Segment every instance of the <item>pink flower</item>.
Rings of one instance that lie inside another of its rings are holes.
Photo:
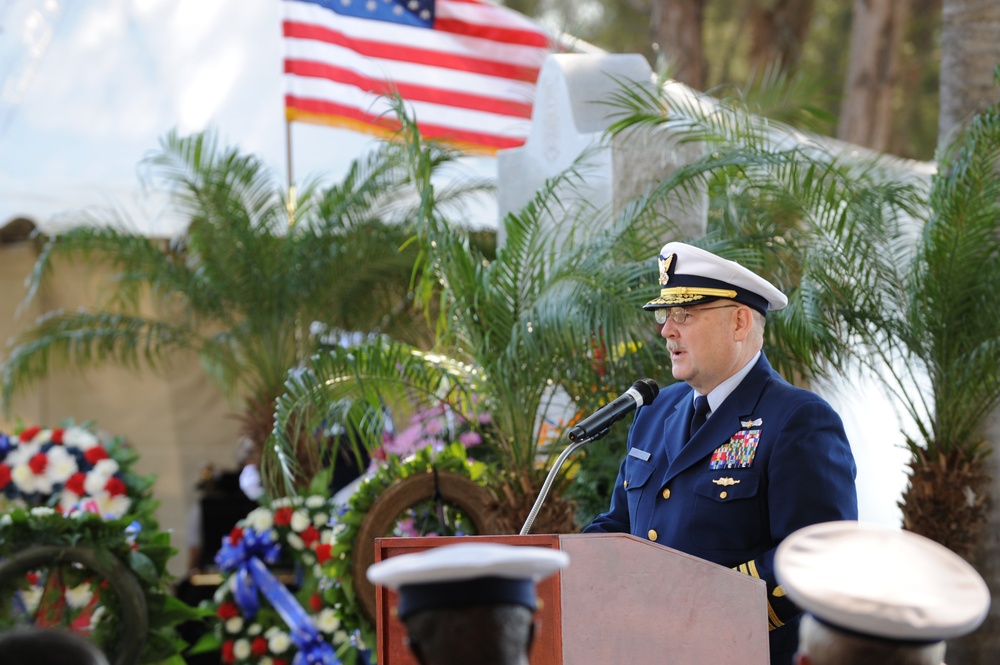
[[[470,431],[462,434],[458,437],[460,442],[467,448],[478,445],[482,442],[482,438],[478,432]]]

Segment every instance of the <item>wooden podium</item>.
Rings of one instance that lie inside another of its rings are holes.
[[[542,581],[537,588],[539,607],[536,617],[539,627],[530,659],[531,665],[593,665],[597,663],[669,663],[677,665],[716,665],[723,662],[744,665],[768,665],[769,657],[765,582],[633,536],[621,534],[586,534],[542,535],[399,538],[380,538],[375,540],[375,561],[459,542],[489,542],[561,549],[570,555],[570,565],[559,574]],[[378,665],[417,665],[404,643],[405,627],[395,615],[397,594],[379,585],[375,588]]]

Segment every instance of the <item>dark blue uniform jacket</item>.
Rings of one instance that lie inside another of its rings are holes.
[[[672,384],[661,391],[653,403],[640,409],[628,436],[628,451],[620,469],[609,511],[597,517],[584,532],[625,532],[766,580],[772,663],[790,663],[797,641],[799,609],[787,599],[775,580],[773,562],[776,548],[784,538],[799,528],[818,522],[857,519],[856,466],[840,417],[825,400],[809,391],[792,386],[775,372],[762,354],[748,375],[714,412],[703,427],[686,443],[692,411],[692,389],[685,383]]]

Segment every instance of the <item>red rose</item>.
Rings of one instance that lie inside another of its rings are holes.
[[[223,663],[230,664],[235,662],[234,645],[234,641],[224,641],[221,647],[221,658]]]
[[[239,527],[234,527],[229,534],[230,544],[235,546],[240,542],[243,536],[243,528]]]
[[[109,457],[107,452],[102,446],[93,446],[84,452],[84,456],[88,463],[93,465],[100,461]]]
[[[265,655],[268,650],[268,641],[262,637],[258,636],[253,639],[251,646],[252,655],[259,657]]]
[[[300,535],[307,547],[310,547],[320,539],[320,532],[311,525],[309,527],[302,531]]]
[[[86,474],[82,472],[77,472],[68,479],[65,485],[65,489],[78,496],[82,496],[86,494],[85,486]]]
[[[11,469],[9,465],[0,462],[0,490],[4,489],[11,481]]]
[[[35,438],[35,437],[41,430],[41,426],[34,426],[21,431],[19,437],[22,442],[28,442]]]
[[[43,474],[47,466],[47,455],[44,453],[36,453],[29,461],[29,466],[35,475],[39,475]]]
[[[293,514],[293,509],[287,506],[278,509],[274,512],[273,519],[274,525],[284,527],[289,525]]]
[[[239,608],[234,603],[226,602],[219,605],[216,612],[217,616],[225,621],[240,615]]]
[[[323,606],[323,602],[321,597],[317,594],[313,594],[309,599],[309,605],[310,609],[313,613],[317,613],[321,610]]]
[[[315,549],[315,551],[318,563],[322,564],[332,557],[332,544],[318,544]]]
[[[127,490],[125,483],[120,479],[116,477],[112,477],[108,479],[104,489],[113,497],[124,495]]]
[[[63,441],[64,429],[60,428],[55,428],[57,429],[52,430],[51,437],[51,441],[56,444],[62,445]]]

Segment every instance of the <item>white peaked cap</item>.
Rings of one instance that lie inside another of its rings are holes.
[[[982,624],[990,607],[990,593],[984,580],[970,564],[946,547],[915,533],[868,523],[840,521],[812,525],[795,532],[781,543],[775,555],[775,572],[778,580],[791,600],[823,623],[868,637],[907,642],[938,642],[970,633]]]
[[[367,569],[367,577],[373,584],[381,584],[400,593],[399,617],[426,609],[477,604],[500,603],[520,604],[535,610],[535,584],[569,565],[569,555],[561,550],[528,546],[516,546],[491,543],[461,543],[432,548],[419,553],[399,555],[374,564]]]

